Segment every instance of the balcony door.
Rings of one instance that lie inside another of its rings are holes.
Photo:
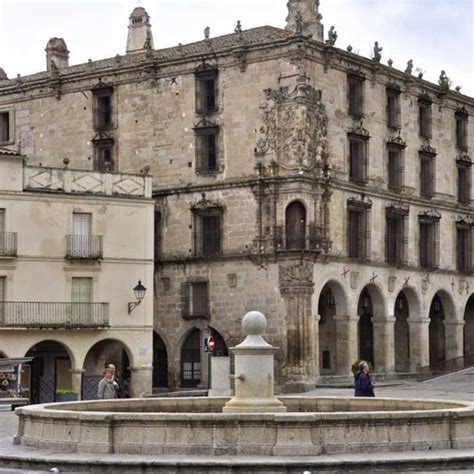
[[[296,201],[289,205],[286,210],[286,248],[289,250],[301,250],[305,248],[306,213],[305,208],[301,202]]]
[[[89,256],[90,250],[91,223],[92,219],[92,215],[89,213],[74,213],[73,216],[73,242],[72,240],[73,248],[72,246],[73,255],[79,257],[85,257]]]
[[[74,277],[72,280],[72,291],[71,295],[72,309],[72,322],[82,323],[90,322],[91,318],[92,287],[92,278],[84,277]]]

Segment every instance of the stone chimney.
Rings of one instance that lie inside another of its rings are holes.
[[[322,16],[319,12],[319,0],[289,0],[287,5],[288,7],[288,13],[286,29],[293,32],[301,32],[304,36],[309,36],[314,40],[324,42],[324,30],[321,22]],[[299,21],[301,25],[297,25]]]
[[[126,53],[129,54],[140,53],[154,48],[153,39],[149,15],[143,7],[136,7],[129,17],[130,21],[128,28],[128,33],[126,49]]]
[[[47,67],[47,71],[48,71],[66,68],[69,66],[69,52],[65,42],[62,38],[58,38],[54,37],[49,40],[45,49],[46,53]]]

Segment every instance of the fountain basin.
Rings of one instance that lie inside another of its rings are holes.
[[[230,397],[199,398],[141,399],[61,403],[23,407],[16,410],[19,420],[18,432],[15,438],[17,444],[60,452],[93,453],[200,455],[242,455],[313,456],[323,454],[340,454],[461,448],[474,448],[474,403],[433,400],[379,398],[303,397],[277,397],[287,409],[287,413],[222,413],[222,409]]]

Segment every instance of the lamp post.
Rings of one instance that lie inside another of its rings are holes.
[[[133,288],[134,293],[137,301],[135,302],[129,302],[128,305],[128,314],[132,314],[131,313],[141,302],[144,298],[146,291],[146,289],[142,284],[141,280],[139,280],[137,285]]]

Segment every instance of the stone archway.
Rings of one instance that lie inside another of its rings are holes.
[[[118,392],[118,397],[130,397],[130,392],[131,376],[130,365],[131,357],[127,347],[120,341],[113,339],[105,339],[94,344],[89,350],[84,360],[84,372],[82,376],[82,400],[92,400],[97,399],[97,390],[98,384],[103,375],[104,370],[109,364],[113,364],[116,368],[116,378],[120,388]]]
[[[409,328],[408,319],[410,315],[410,310],[407,297],[404,291],[401,291],[397,297],[394,307],[394,315],[395,319],[394,330],[394,344],[395,366],[395,372],[409,372],[410,368],[410,351]]]
[[[168,354],[164,342],[157,332],[153,332],[153,387],[168,387]]]
[[[466,305],[464,316],[464,330],[463,339],[464,337],[463,352],[464,356],[467,357],[474,363],[474,295],[471,295]]]
[[[429,361],[430,365],[437,364],[446,360],[446,338],[444,321],[445,323],[445,316],[444,307],[439,294],[436,294],[433,299],[430,307],[429,318],[430,319],[429,326]]]
[[[72,390],[72,380],[71,371],[73,366],[71,353],[66,346],[56,341],[50,340],[47,340],[37,343],[29,349],[25,356],[34,358],[28,370],[30,370],[30,385],[27,390],[29,391],[30,399],[33,404],[55,402],[60,390]]]

